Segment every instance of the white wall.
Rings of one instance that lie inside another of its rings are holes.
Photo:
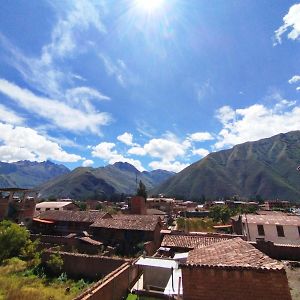
[[[259,224],[248,223],[248,227],[250,235],[250,239],[247,240],[256,241],[256,238],[263,238],[267,241],[271,241],[275,243],[284,244],[295,244],[300,245],[300,238],[298,230],[298,226],[284,225],[283,226],[284,233],[285,237],[278,237],[276,226],[274,223],[274,225],[266,224],[260,224],[264,226],[264,228],[265,236],[259,236],[257,226]],[[248,236],[248,233],[246,227],[245,223],[243,224],[244,234]]]

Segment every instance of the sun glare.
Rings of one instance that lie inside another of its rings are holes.
[[[135,0],[136,7],[141,11],[145,12],[149,14],[151,14],[160,9],[161,9],[164,3],[164,0]]]

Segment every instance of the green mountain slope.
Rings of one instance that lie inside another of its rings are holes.
[[[69,173],[71,171],[63,165],[58,165],[49,161],[41,162],[20,161],[13,163],[8,163],[0,162],[0,188],[14,187],[27,188],[32,188],[37,186],[51,179],[61,175]]]
[[[68,197],[76,199],[97,199],[105,197],[109,197],[115,194],[124,194],[128,195],[136,193],[137,184],[141,179],[149,191],[151,189],[174,174],[175,173],[160,170],[156,170],[151,172],[140,172],[133,166],[127,163],[118,162],[113,165],[109,165],[105,167],[95,168],[91,168],[83,167],[77,168],[70,173],[59,177],[49,181],[39,187],[40,197],[46,198],[53,197]]]
[[[281,134],[254,142],[248,142],[243,144],[237,145],[231,149],[212,153],[199,161],[189,166],[153,190],[153,193],[163,193],[169,196],[183,197],[187,199],[198,199],[203,195],[208,198],[214,198],[238,195],[244,197],[248,197],[259,195],[266,199],[300,200],[300,172],[296,170],[300,163],[300,131],[296,131],[283,134]]]

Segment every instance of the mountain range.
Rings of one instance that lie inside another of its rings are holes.
[[[300,173],[297,169],[300,164],[300,131],[293,131],[257,141],[244,143],[227,150],[211,153],[201,160],[194,163],[172,177],[153,190],[154,193],[162,193],[168,196],[194,200],[205,197],[206,198],[216,199],[220,197],[233,196],[237,196],[250,198],[259,195],[264,199],[275,199],[300,201]]]
[[[63,165],[59,165],[54,163],[50,161],[40,162],[25,161],[27,160],[10,163],[0,162],[0,187],[3,188],[10,187],[31,188],[35,187],[53,178],[65,174],[67,174],[71,171]]]
[[[140,172],[135,167],[128,163],[124,162],[117,162],[117,163],[98,168],[84,167],[80,167],[67,174],[58,177],[45,183],[38,187],[41,198],[64,197],[68,197],[78,199],[101,199],[115,195],[123,194],[128,195],[135,194],[139,180],[142,180],[148,190],[152,189],[175,174],[174,173],[162,170],[155,170],[150,172],[146,171]]]

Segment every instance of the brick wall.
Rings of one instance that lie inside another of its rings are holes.
[[[104,278],[103,280],[99,281],[89,289],[73,300],[120,300],[127,295],[128,289],[131,289],[140,274],[138,266],[129,263],[125,263],[113,272]]]
[[[235,270],[184,266],[182,270],[183,282],[183,300],[199,300],[203,299],[208,300],[228,300],[237,299],[246,300],[261,299],[284,300],[291,300],[286,274],[284,270],[276,271],[267,270],[263,271],[259,270]]]
[[[119,258],[113,258],[96,255],[92,255],[73,253],[63,252],[59,252],[64,262],[63,267],[63,272],[66,272],[69,277],[76,278],[86,278],[94,280],[99,279],[107,275],[119,267],[126,262],[128,262],[131,260]],[[53,252],[50,250],[48,250],[43,253],[42,258],[42,262],[46,262],[49,258],[49,257]]]

